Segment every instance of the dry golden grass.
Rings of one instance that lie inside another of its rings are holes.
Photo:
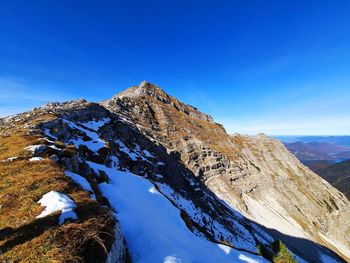
[[[20,134],[15,134],[17,135],[7,136],[0,136],[0,160],[22,155],[26,152],[24,149],[25,147],[33,144],[38,142],[37,141],[38,137],[36,136],[31,136]]]
[[[90,198],[88,193],[72,182],[70,178],[64,175],[64,170],[51,160],[46,160],[38,162],[31,162],[24,157],[10,162],[0,162],[0,262],[92,262],[103,262],[114,238],[114,220],[108,209],[102,207]],[[76,212],[79,220],[59,226],[58,224],[59,212],[53,214],[44,218],[36,219],[43,209],[37,202],[43,195],[52,190],[69,195],[77,205]],[[24,147],[38,143],[38,137],[20,134],[0,137],[0,160],[16,156],[25,156]],[[68,149],[70,153],[74,150]]]
[[[57,118],[54,114],[44,113],[39,113],[38,111],[39,115],[35,114],[31,120],[33,125],[36,125],[46,121],[49,121],[54,119]]]

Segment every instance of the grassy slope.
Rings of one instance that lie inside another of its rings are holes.
[[[97,257],[102,263],[105,259],[106,253],[113,241],[114,229],[113,231],[114,222],[108,209],[102,207],[90,198],[88,193],[84,191],[69,178],[65,176],[63,169],[44,155],[46,161],[30,162],[28,154],[24,149],[27,145],[38,144],[38,137],[31,135],[26,135],[26,130],[16,130],[9,136],[0,136],[0,160],[16,156],[20,158],[9,162],[0,162],[0,262],[98,262]],[[52,190],[64,193],[71,197],[77,205],[76,213],[79,219],[74,222],[69,222],[61,226],[57,224],[60,213],[56,213],[44,218],[36,219],[43,209],[37,202],[43,195]]]

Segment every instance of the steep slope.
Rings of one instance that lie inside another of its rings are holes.
[[[90,186],[84,178],[65,173],[64,165],[60,161],[73,165],[77,160],[77,148],[65,146],[62,142],[49,140],[43,131],[36,127],[42,123],[49,122],[57,118],[50,110],[36,110],[5,119],[0,128],[0,262],[89,262],[92,258],[96,258],[95,262],[105,262],[107,255],[105,250],[110,250],[113,242],[117,244],[119,249],[115,254],[124,259],[126,252],[125,242],[120,232],[119,224],[115,220],[109,210],[96,200],[101,198],[97,194],[93,196],[91,187],[86,190],[86,185]],[[76,182],[87,183],[81,188]],[[96,186],[94,182],[90,184]]]
[[[222,126],[214,122],[212,118],[168,95],[158,87],[147,82],[139,84],[99,104],[79,100],[62,103],[52,103],[25,113],[3,119],[0,124],[1,145],[2,149],[0,188],[6,191],[0,200],[1,210],[0,247],[2,260],[17,262],[24,258],[28,261],[65,261],[64,257],[80,262],[177,262],[266,262],[266,258],[275,262],[293,261],[288,251],[279,240],[283,240],[298,262],[344,262],[336,253],[345,259],[349,259],[349,201],[326,182],[306,168],[277,141],[262,135],[254,137],[228,135]],[[45,226],[37,232],[37,225]]]
[[[221,125],[214,122],[211,117],[200,112],[194,107],[187,105],[168,95],[158,87],[147,82],[143,82],[138,86],[133,87],[100,104],[113,112],[122,115],[128,120],[137,124],[138,129],[147,137],[159,143],[166,148],[168,152],[178,155],[184,165],[203,183],[214,193],[232,207],[252,220],[270,228],[269,233],[285,241],[293,251],[309,261],[325,261],[320,257],[322,248],[314,244],[320,244],[333,250],[345,258],[350,259],[350,227],[348,219],[350,215],[350,205],[346,197],[317,175],[301,164],[279,141],[271,139],[263,135],[252,137],[238,135],[229,136]]]
[[[178,155],[169,152],[161,145],[141,134],[133,123],[126,120],[124,116],[112,113],[100,105],[80,100],[64,103],[52,103],[29,112],[6,118],[1,126],[1,138],[14,144],[3,146],[10,151],[1,162],[11,168],[15,167],[16,157],[30,166],[32,159],[39,168],[24,183],[17,173],[10,174],[12,181],[5,179],[3,188],[8,191],[15,182],[22,183],[26,191],[21,191],[22,197],[30,200],[30,205],[34,208],[25,221],[18,218],[13,206],[21,206],[22,200],[11,198],[12,208],[6,198],[1,200],[2,209],[6,207],[6,214],[1,211],[2,221],[0,248],[2,252],[1,259],[15,262],[24,259],[28,261],[51,261],[64,262],[72,257],[77,262],[102,262],[107,258],[108,262],[128,262],[129,258],[136,262],[166,262],[189,261],[212,262],[218,260],[222,262],[267,262],[258,253],[258,247],[263,246],[270,254],[270,258],[275,253],[271,245],[274,240],[258,226],[224,204],[213,194],[180,162]],[[18,222],[15,228],[20,229],[25,227],[27,232],[35,231],[36,225],[43,222],[36,218],[41,217],[51,223],[33,236],[18,240],[17,231],[4,231],[12,226],[14,216]],[[61,187],[54,184],[58,180],[69,182],[71,187],[86,197],[84,200],[78,198],[76,193],[68,187]],[[44,164],[48,163],[61,171],[55,178]],[[21,141],[32,135],[33,140],[25,143],[15,143],[12,137],[17,134]],[[64,231],[63,239],[51,239],[57,232]],[[26,155],[13,156],[15,147],[19,151],[27,151]],[[52,184],[43,181],[43,186],[35,182],[46,179]],[[41,190],[32,197],[35,186]],[[84,234],[77,235],[75,228],[79,228]],[[85,216],[80,211],[80,206],[85,207]],[[85,223],[86,216],[94,226]],[[39,208],[38,200],[46,208]],[[156,229],[170,233],[157,233]],[[110,228],[104,230],[106,222]],[[114,218],[109,216],[111,210]],[[145,219],[154,220],[148,223]],[[101,209],[107,210],[104,214]],[[24,129],[24,134],[19,133]]]
[[[314,173],[304,166],[292,155],[287,150],[280,142],[270,139],[262,134],[255,137],[247,137],[239,136],[232,139],[240,144],[240,148],[246,163],[251,162],[258,168],[255,174],[257,178],[249,178],[257,187],[251,192],[242,193],[242,198],[248,206],[248,208],[245,214],[270,228],[279,229],[281,232],[290,236],[300,237],[311,240],[331,248],[343,255],[349,257],[349,233],[350,229],[349,214],[349,203],[343,195]]]
[[[332,185],[345,194],[350,201],[350,160],[340,162],[323,169],[321,169],[315,172],[318,174]]]

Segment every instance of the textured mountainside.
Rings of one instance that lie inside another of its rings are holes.
[[[131,88],[107,101],[103,102],[104,106],[113,112],[117,112],[126,116],[133,122],[138,124],[138,128],[146,135],[157,140],[169,150],[178,153],[183,162],[208,188],[234,208],[241,212],[249,218],[270,228],[276,229],[287,235],[312,240],[335,250],[340,254],[349,258],[350,253],[349,249],[350,223],[348,219],[350,214],[349,203],[344,196],[322,179],[300,163],[279,141],[273,140],[263,135],[253,137],[239,136],[229,136],[221,125],[217,124],[207,115],[200,113],[197,109],[183,104],[174,98],[169,96],[160,89],[148,83],[143,82],[140,86]]]
[[[348,198],[350,201],[350,160],[349,160],[334,164],[326,168],[317,171],[317,173],[321,176],[331,184],[345,194]]]
[[[132,87],[110,99],[97,104],[81,100],[63,103],[52,103],[25,113],[3,119],[0,128],[1,141],[0,184],[2,191],[0,201],[0,249],[3,259],[11,262],[26,261],[62,261],[58,255],[69,255],[76,261],[111,262],[187,262],[287,262],[282,253],[284,247],[276,240],[283,240],[298,262],[342,262],[350,259],[350,204],[346,197],[299,162],[280,142],[261,135],[254,137],[227,134],[222,126],[214,122],[212,118],[166,94],[161,88],[143,81],[139,86]],[[42,226],[32,234],[31,226]]]

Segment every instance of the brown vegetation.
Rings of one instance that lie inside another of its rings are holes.
[[[108,209],[102,207],[90,198],[89,193],[83,190],[68,177],[64,175],[62,168],[48,158],[43,161],[35,162],[29,162],[28,152],[23,149],[27,146],[38,143],[38,136],[18,134],[0,137],[0,161],[15,156],[21,157],[12,161],[0,162],[0,262],[92,262],[98,262],[97,258],[103,263],[114,239],[114,220]],[[79,218],[74,222],[68,222],[62,225],[58,225],[58,219],[60,212],[55,213],[43,218],[36,218],[43,209],[37,202],[43,195],[52,190],[67,194],[73,199],[77,206],[75,210]]]

